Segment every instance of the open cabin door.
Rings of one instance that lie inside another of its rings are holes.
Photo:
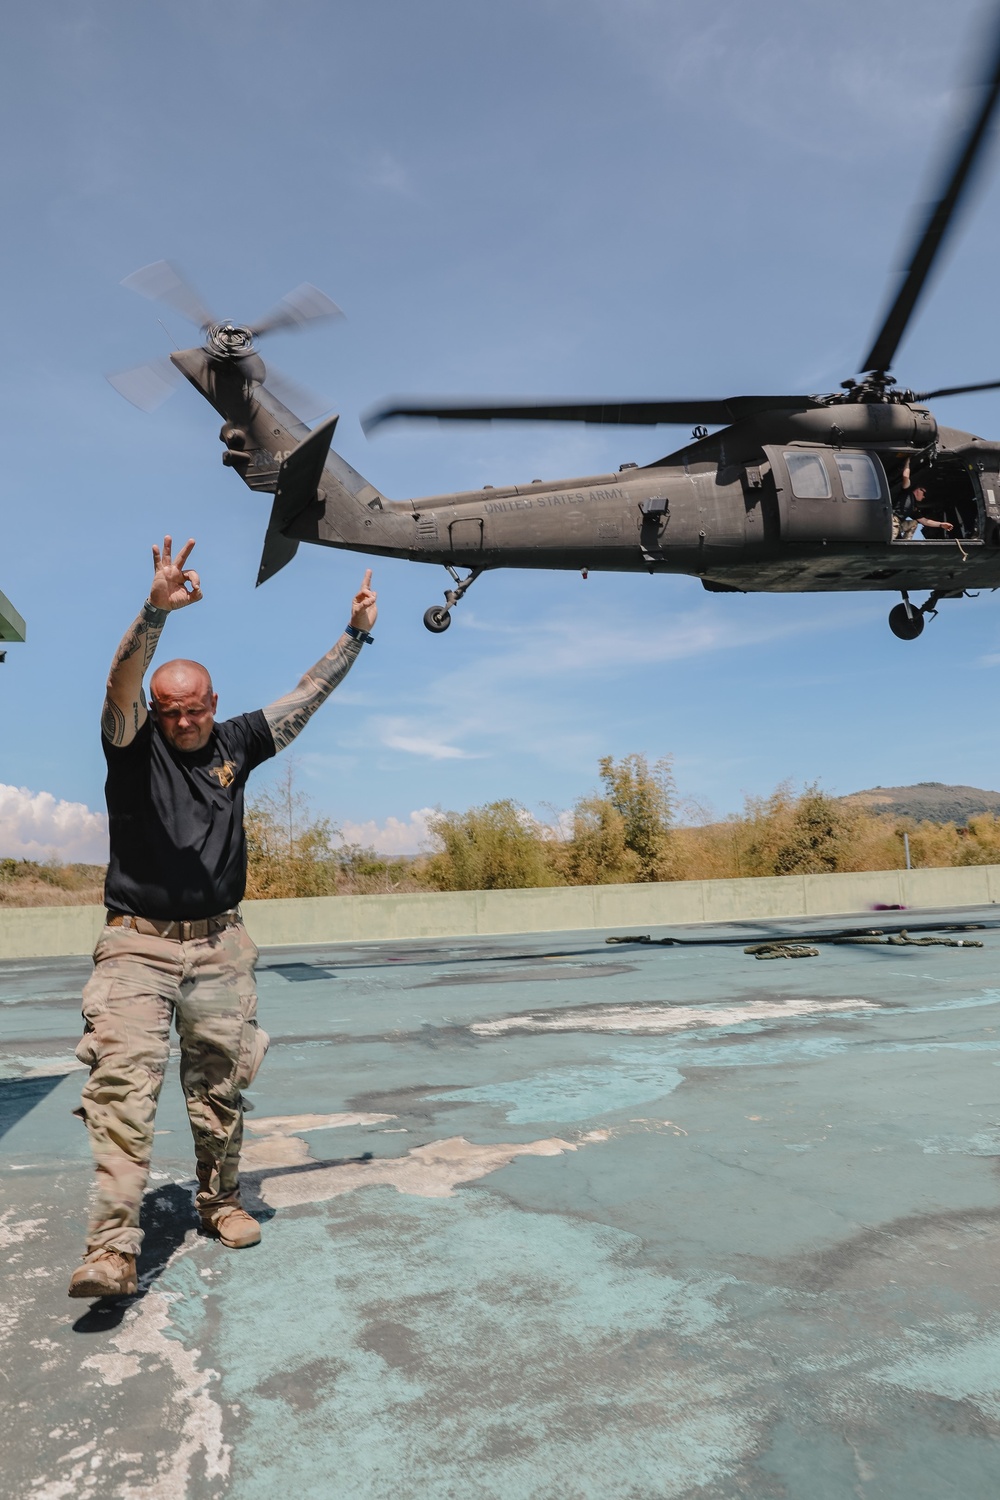
[[[817,542],[889,543],[892,538],[892,514],[888,483],[882,464],[876,455],[857,450],[816,447],[766,446],[765,451],[773,473],[777,494],[781,541]]]
[[[987,544],[994,546],[1000,545],[1000,454],[991,454],[968,463],[968,468],[973,481],[973,489],[979,517],[978,534]]]

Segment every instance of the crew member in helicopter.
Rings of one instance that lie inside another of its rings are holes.
[[[924,512],[933,507],[927,503],[928,491],[926,480],[923,474],[919,474],[911,480],[910,461],[908,456],[902,468],[900,495],[893,506],[893,540],[913,540],[918,526],[923,528],[924,539],[933,539],[933,532],[951,533],[954,528],[951,522],[930,516]]]
[[[234,1249],[259,1242],[260,1224],[241,1205],[238,1173],[243,1121],[242,1090],[252,1082],[267,1049],[268,1037],[257,1025],[254,970],[258,952],[243,926],[238,905],[245,891],[247,852],[243,821],[243,789],[251,770],[290,744],[354,664],[378,614],[369,569],[351,605],[350,622],[334,647],[309,670],[292,691],[263,709],[216,723],[217,696],[205,666],[181,659],[162,664],[150,679],[151,714],[148,710],[142,682],[169,614],[203,598],[197,572],[184,568],[195,542],[189,540],[174,559],[169,535],[153,552],[154,574],[148,599],[117,649],[109,675],[102,719],[111,850],[105,893],[108,920],[96,944],[93,973],[83,992],[84,1035],[76,1054],[90,1069],[80,1109],[93,1149],[98,1180],[83,1262],[71,1276],[69,1296],[92,1298],[136,1293],[136,1256],[141,1246],[140,1207],[149,1173],[156,1107],[169,1054],[172,1020],[180,1041],[180,1075],[195,1146],[198,1213],[204,1230]]]

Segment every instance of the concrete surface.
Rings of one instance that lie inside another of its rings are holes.
[[[608,928],[624,925],[735,921],[869,912],[876,904],[935,909],[1000,902],[1000,865],[946,868],[542,889],[329,897],[244,902],[245,923],[259,946],[396,940]],[[104,919],[103,907],[0,908],[0,959],[91,953]]]
[[[1000,929],[982,931],[983,948],[820,946],[820,957],[759,963],[741,945],[779,930],[814,932],[833,924],[802,922],[672,930],[682,946],[607,946],[598,932],[266,951],[259,970],[262,1018],[275,1040],[253,1094],[244,1181],[265,1227],[261,1246],[236,1253],[197,1235],[192,1218],[190,1143],[173,1064],[161,1102],[140,1297],[90,1308],[64,1296],[83,1230],[90,1166],[83,1128],[72,1116],[82,1076],[72,1069],[85,960],[38,960],[0,965],[3,1295],[0,1490],[16,1499],[336,1500],[729,1500],[980,1500],[1000,1493],[1000,1113]],[[991,909],[924,920],[995,920]]]

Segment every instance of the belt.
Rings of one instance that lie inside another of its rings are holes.
[[[192,920],[155,920],[108,910],[106,926],[130,929],[142,935],[158,936],[167,940],[186,941],[207,937],[241,921],[240,910],[236,908],[208,918]]]

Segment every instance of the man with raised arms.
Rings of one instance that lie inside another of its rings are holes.
[[[169,537],[153,549],[154,575],[148,599],[114,654],[102,716],[111,851],[105,891],[107,921],[94,952],[95,969],[82,995],[85,1032],[76,1054],[91,1070],[78,1112],[86,1123],[96,1163],[97,1184],[84,1261],[71,1278],[69,1293],[76,1298],[128,1295],[137,1290],[135,1263],[141,1242],[140,1206],[149,1171],[155,1111],[169,1053],[171,1021],[175,1021],[181,1047],[181,1081],[195,1144],[198,1213],[205,1229],[234,1249],[259,1242],[260,1225],[240,1204],[238,1173],[243,1121],[243,1094],[263,1060],[269,1040],[257,1024],[254,973],[257,951],[241,923],[239,908],[247,875],[242,793],[250,771],[290,743],[343,678],[370,637],[377,613],[370,569],[352,602],[350,623],[336,644],[287,695],[264,709],[216,723],[217,696],[205,666],[181,659],[160,665],[151,678],[149,711],[142,685],[169,613],[202,600],[198,573],[185,567],[195,542],[189,540],[174,560]]]

